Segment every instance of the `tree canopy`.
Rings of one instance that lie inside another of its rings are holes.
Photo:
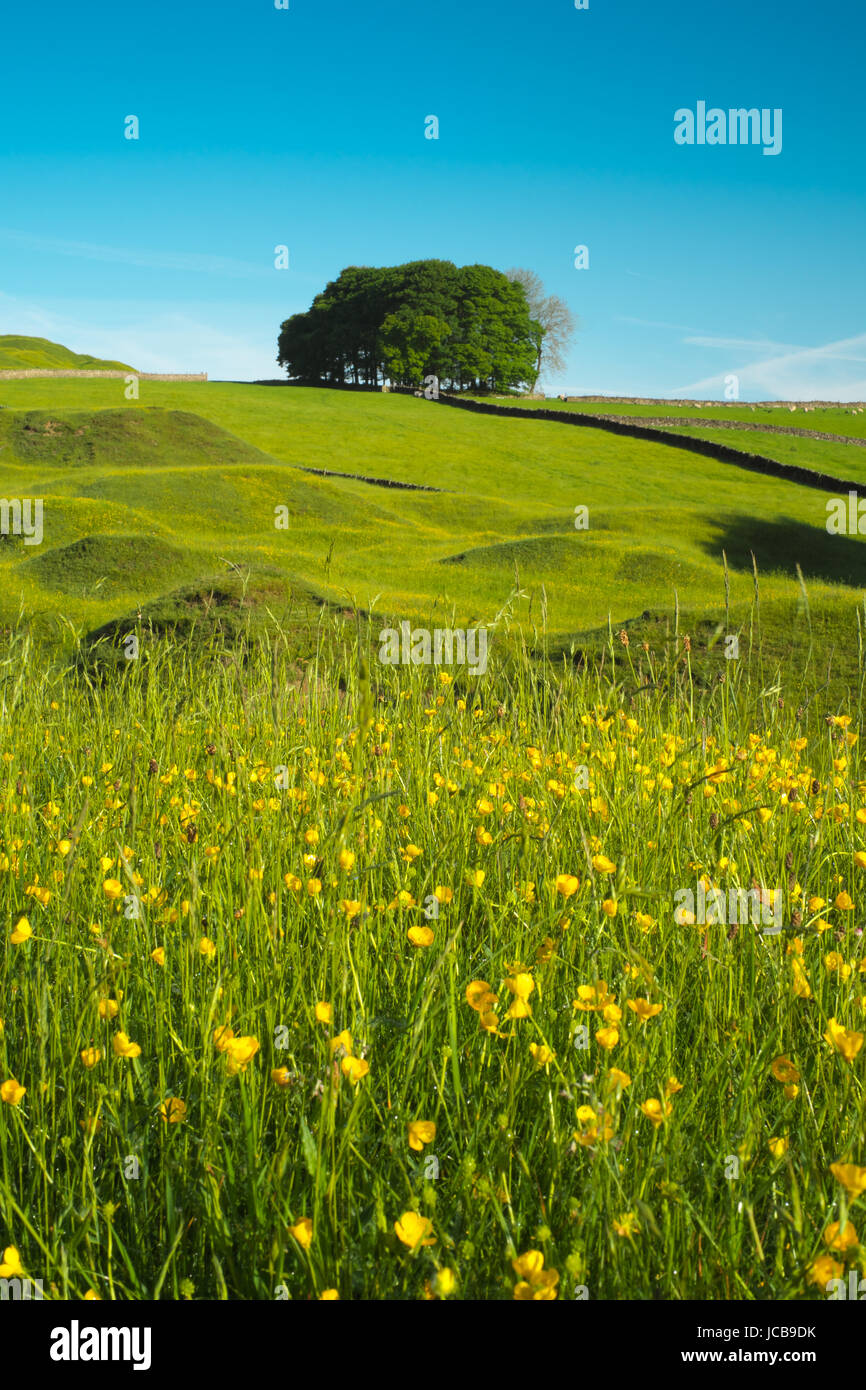
[[[348,267],[317,296],[308,310],[290,317],[281,325],[277,358],[291,380],[308,384],[420,386],[426,376],[435,376],[444,390],[508,390],[534,387],[544,328],[531,314],[524,286],[488,265],[456,266],[450,261],[425,260],[394,267]]]

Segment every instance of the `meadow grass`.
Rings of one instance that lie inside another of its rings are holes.
[[[544,605],[547,631],[566,648],[595,642],[608,626],[640,621],[642,613],[741,622],[752,603],[755,565],[760,575],[767,637],[785,643],[791,631],[791,614],[805,628],[799,565],[813,611],[832,627],[828,648],[850,655],[850,627],[862,587],[864,539],[826,534],[828,494],[649,442],[546,423],[475,416],[405,397],[229,384],[141,383],[141,401],[123,402],[121,381],[35,379],[0,384],[0,496],[45,498],[45,538],[37,549],[12,536],[0,545],[0,621],[13,622],[22,606],[50,646],[136,614],[158,599],[163,611],[182,590],[198,587],[202,602],[237,566],[272,593],[279,580],[288,595],[303,590],[314,600],[367,612],[391,611],[433,626],[432,613],[455,610],[461,623],[492,620],[516,584],[526,596],[525,630]],[[306,468],[437,488],[436,492],[400,491],[348,477],[323,477]],[[575,530],[577,506],[588,508],[588,530]],[[277,506],[287,508],[288,529],[275,529]],[[748,448],[751,434],[731,437]]]
[[[863,1087],[866,952],[862,943],[866,786],[858,731],[865,668],[854,638],[856,680],[846,708],[830,705],[819,684],[796,705],[780,696],[781,677],[748,650],[712,683],[697,683],[681,631],[654,650],[610,636],[603,663],[576,668],[527,651],[518,625],[493,629],[488,674],[379,664],[376,628],[319,610],[302,673],[280,629],[231,641],[156,640],[139,624],[140,654],[117,671],[37,659],[26,624],[6,635],[0,668],[0,919],[4,923],[0,1191],[4,1244],[50,1297],[119,1299],[430,1298],[798,1299],[823,1297],[826,1280],[864,1263],[855,1198],[866,1182]],[[692,925],[676,905],[702,874],[708,884],[782,891],[783,931],[751,923]]]

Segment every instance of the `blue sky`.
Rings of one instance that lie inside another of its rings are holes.
[[[425,257],[533,268],[580,320],[565,373],[546,382],[548,390],[724,398],[726,376],[736,375],[741,399],[866,398],[865,18],[861,1],[737,0],[715,6],[594,0],[580,12],[571,0],[363,0],[291,0],[287,11],[268,0],[149,0],[146,6],[49,0],[5,13],[0,56],[0,333],[32,333],[148,370],[206,370],[214,378],[275,377],[278,325],[349,264],[388,264]],[[781,154],[765,156],[760,145],[676,145],[673,113],[698,104],[783,110]],[[289,246],[290,269],[274,269],[274,247]],[[126,116],[140,118],[140,140],[124,139]],[[577,244],[589,247],[589,269],[573,268]],[[439,117],[439,140],[424,139],[426,116]]]

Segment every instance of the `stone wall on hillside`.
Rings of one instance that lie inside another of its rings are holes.
[[[612,403],[643,405],[659,405],[671,407],[741,409],[769,408],[782,410],[849,409],[864,406],[864,401],[845,402],[816,400],[792,402],[778,400],[753,402],[749,401],[707,400],[680,398],[644,398],[609,396],[585,396],[569,395],[556,397],[567,402]]]
[[[629,417],[628,422],[600,414],[502,406],[453,396],[440,392],[436,400],[439,404],[476,413],[541,422],[552,421],[578,428],[601,430],[635,439],[649,440],[671,447],[684,450],[753,471],[782,478],[807,486],[843,494],[854,492],[860,497],[866,497],[866,484],[840,478],[799,465],[782,463],[778,460],[744,451],[725,445],[679,434],[670,430],[644,426],[638,417]],[[401,394],[421,395],[402,387]]]

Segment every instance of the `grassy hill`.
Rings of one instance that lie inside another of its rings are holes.
[[[125,402],[115,382],[36,380],[2,383],[0,402],[0,496],[44,498],[44,541],[38,549],[10,536],[0,543],[0,619],[10,622],[21,606],[54,635],[61,615],[82,633],[153,610],[164,624],[173,614],[219,609],[271,618],[324,605],[436,627],[499,620],[499,641],[508,629],[555,653],[599,649],[611,628],[629,627],[634,641],[659,639],[675,623],[710,647],[718,630],[755,632],[756,567],[764,654],[769,658],[823,649],[851,675],[857,663],[857,609],[866,572],[864,538],[827,535],[825,493],[643,441],[549,423],[474,416],[413,398],[227,384],[149,383],[139,402]],[[417,493],[363,481],[357,476],[436,488]],[[575,507],[589,508],[589,530],[575,531]],[[275,527],[277,507],[288,507],[289,529]],[[711,660],[723,672],[725,663],[717,648]],[[723,551],[729,568],[727,615]],[[751,434],[730,441],[751,448]]]
[[[0,536],[0,902],[4,939],[0,1204],[6,1254],[61,1300],[548,1299],[792,1301],[823,1299],[840,1231],[863,1180],[863,868],[866,857],[866,767],[862,758],[864,537],[828,536],[821,490],[712,461],[665,442],[548,422],[476,415],[409,397],[222,384],[142,383],[141,401],[125,403],[121,379],[0,382],[0,499],[41,501],[43,537]],[[407,619],[429,628],[489,623],[488,669],[479,675],[377,663],[377,628]],[[681,903],[700,884],[720,888],[709,915]],[[739,635],[739,659],[726,661],[721,635]],[[856,1233],[831,1269],[857,1258]],[[575,507],[588,507],[589,529],[575,530]]]
[[[133,370],[127,364],[93,357],[88,354],[77,354],[62,345],[43,338],[12,335],[0,335],[0,370],[54,369]]]

